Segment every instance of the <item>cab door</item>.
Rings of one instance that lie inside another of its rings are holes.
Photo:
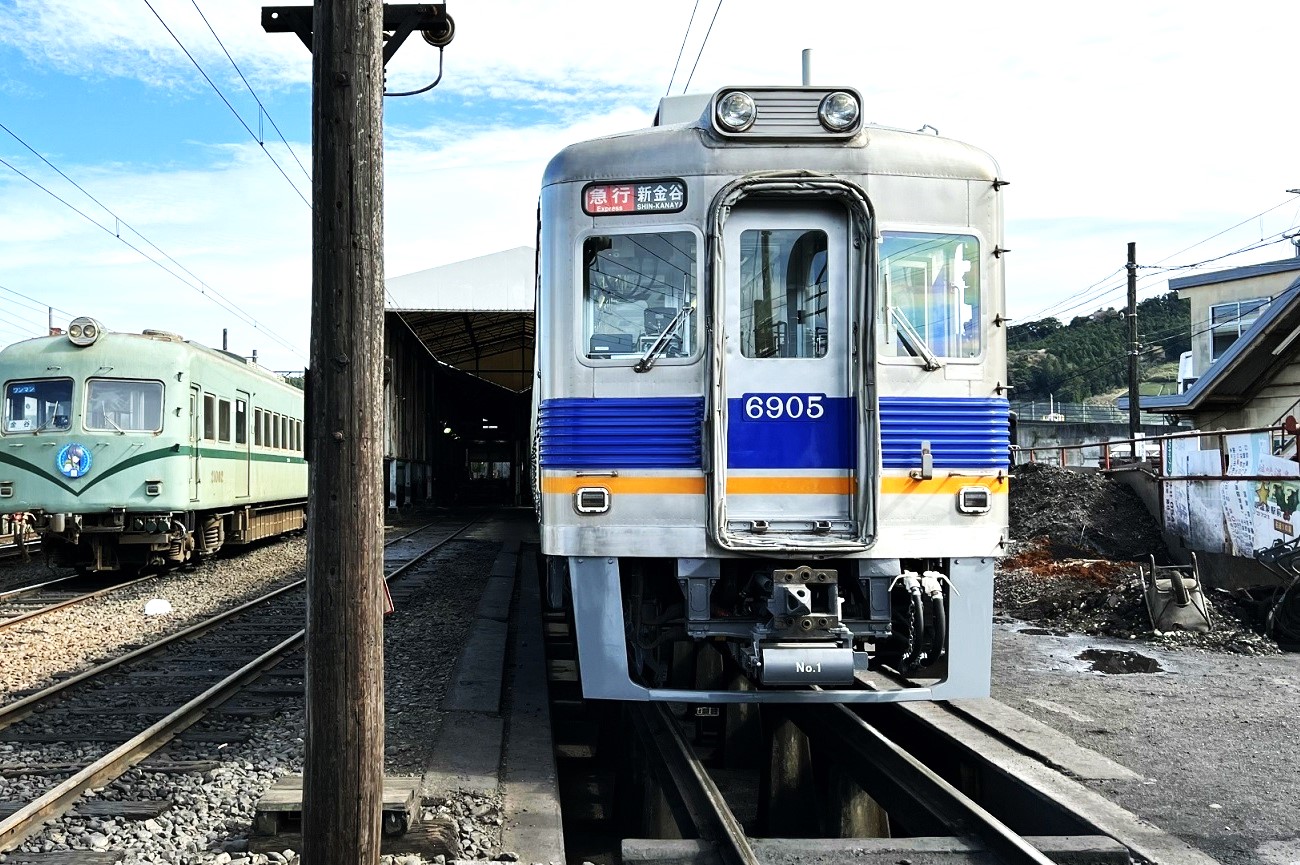
[[[814,205],[792,207],[739,205],[723,224],[723,263],[716,314],[722,319],[721,363],[715,366],[715,393],[726,402],[718,436],[725,436],[725,448],[717,448],[714,489],[720,541],[725,546],[780,546],[794,549],[855,541],[860,533],[855,514],[858,463],[857,408],[853,386],[853,304],[849,289],[849,224],[842,208]]]

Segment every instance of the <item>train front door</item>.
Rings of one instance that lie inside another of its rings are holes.
[[[715,511],[723,535],[742,545],[764,546],[822,538],[850,539],[859,536],[855,516],[857,444],[856,405],[852,386],[852,300],[849,289],[849,225],[843,209],[823,206],[778,207],[740,204],[724,222],[722,283],[714,306],[723,323],[722,363],[714,368],[721,384],[714,391],[727,402],[720,436],[725,434],[725,452],[716,447]],[[722,508],[716,508],[720,486]]]

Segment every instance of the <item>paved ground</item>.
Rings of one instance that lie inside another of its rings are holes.
[[[1142,781],[1090,783],[1094,788],[1122,806],[1228,865],[1300,865],[1300,653],[1257,657],[1198,650],[1166,651],[1145,643],[1071,634],[1055,634],[1002,618],[995,629],[993,697],[1040,720],[1142,775]],[[1079,656],[1089,649],[1137,653],[1138,657],[1114,656],[1124,666],[1142,668],[1156,662],[1158,672],[1110,674],[1095,671]]]

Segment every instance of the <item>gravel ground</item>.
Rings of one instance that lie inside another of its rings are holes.
[[[1276,643],[1261,634],[1260,610],[1223,591],[1206,595],[1215,627],[1209,634],[1153,630],[1133,561],[1164,556],[1156,524],[1125,486],[1096,475],[1084,475],[1044,466],[1019,466],[1012,486],[1011,532],[1018,540],[1014,554],[1001,562],[995,582],[993,697],[1041,720],[1143,776],[1138,782],[1092,782],[1103,795],[1227,865],[1298,865],[1300,859],[1300,749],[1296,748],[1300,686],[1300,655],[1280,652]]]
[[[214,745],[178,742],[166,749],[167,760],[217,760],[220,765],[201,774],[162,774],[137,768],[99,793],[106,799],[168,799],[174,805],[162,815],[147,821],[63,817],[21,848],[33,852],[55,849],[127,849],[126,865],[138,863],[297,863],[297,852],[291,849],[268,854],[248,852],[248,836],[256,802],[277,777],[302,771],[305,727],[301,708],[264,721],[217,721],[220,728],[253,734],[248,741]],[[402,579],[397,611],[386,620],[386,773],[391,776],[422,774],[443,715],[438,711],[457,655],[466,640],[482,587],[501,544],[491,525],[462,536]],[[513,853],[498,851],[503,814],[500,797],[486,798],[452,791],[424,803],[424,817],[454,821],[458,829],[459,855],[467,860],[512,860]],[[91,748],[62,752],[0,742],[0,765],[80,761]],[[48,777],[19,776],[0,780],[0,800],[33,795],[50,784]],[[305,545],[301,540],[277,545],[278,560],[296,577],[304,565]],[[382,857],[383,865],[415,865],[424,861],[418,856]],[[411,527],[428,522],[428,514],[412,514],[404,522]],[[236,565],[247,572],[264,567],[243,556]],[[65,633],[82,635],[87,623],[68,624]],[[173,603],[187,594],[168,593]],[[153,624],[126,618],[132,626]]]

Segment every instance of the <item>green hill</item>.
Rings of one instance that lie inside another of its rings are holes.
[[[1047,318],[1008,327],[1008,357],[1010,382],[1015,400],[1047,399],[1050,395],[1061,401],[1076,402],[1095,401],[1100,397],[1126,392],[1128,359],[1128,326],[1123,312],[1109,307],[1063,324],[1056,318]],[[1176,380],[1178,355],[1190,349],[1190,303],[1171,292],[1139,302],[1137,316],[1141,350],[1139,369],[1143,393],[1171,392],[1170,383]]]

